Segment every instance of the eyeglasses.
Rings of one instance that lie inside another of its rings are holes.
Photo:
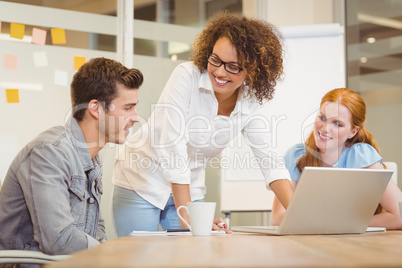
[[[208,62],[212,65],[216,67],[220,67],[223,64],[226,71],[233,74],[237,74],[244,70],[245,69],[241,67],[236,64],[232,63],[225,62],[221,60],[217,57],[213,55],[209,55],[208,58]]]

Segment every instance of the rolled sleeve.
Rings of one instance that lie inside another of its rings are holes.
[[[102,242],[107,240],[105,229],[105,224],[104,220],[101,215],[100,219],[99,217],[98,227],[96,233],[96,240],[100,241]]]
[[[269,139],[270,135],[269,126],[264,116],[257,113],[250,121],[249,119],[249,124],[244,128],[243,134],[254,155],[258,161],[265,180],[265,184],[267,189],[271,190],[270,184],[277,180],[281,180],[285,179],[290,181],[290,176],[288,171],[285,166],[283,156],[278,148],[270,146]]]
[[[168,182],[178,184],[190,184],[191,180],[191,172],[187,167],[185,171],[184,169],[183,171],[179,168],[180,169],[174,168],[176,169],[164,169],[163,172],[164,177]]]
[[[266,187],[268,190],[272,190],[270,186],[271,183],[278,180],[283,180],[283,179],[291,181],[290,180],[290,175],[287,169],[283,169],[272,169],[270,170],[268,175],[265,178]]]

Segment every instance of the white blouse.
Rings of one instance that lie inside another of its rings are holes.
[[[192,200],[198,200],[203,199],[206,192],[205,179],[205,166],[212,160],[216,163],[216,156],[241,132],[246,142],[251,148],[255,157],[259,163],[268,187],[272,181],[280,179],[291,179],[286,167],[272,168],[274,148],[269,148],[269,127],[258,102],[250,99],[244,94],[240,93],[234,109],[229,117],[218,115],[218,102],[215,96],[210,79],[207,72],[201,73],[197,67],[190,61],[177,66],[172,73],[150,118],[134,135],[129,138],[116,157],[113,183],[121,187],[134,190],[143,198],[158,208],[163,209],[167,202],[171,192],[171,183],[184,184],[190,184],[190,191]]]

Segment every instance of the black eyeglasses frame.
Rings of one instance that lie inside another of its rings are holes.
[[[236,73],[227,69],[226,66],[226,64],[229,64],[234,65],[234,64],[229,62],[225,62],[220,59],[216,56],[212,55],[214,54],[209,54],[207,58],[208,63],[210,63],[212,65],[216,67],[220,67],[223,63],[224,67],[224,69],[228,72],[232,74],[239,74],[242,70],[243,72],[244,68],[236,65],[237,68],[239,68],[239,71]],[[220,61],[220,64],[218,65],[215,64],[209,61],[209,60],[211,56]]]

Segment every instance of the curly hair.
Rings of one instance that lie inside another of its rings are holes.
[[[277,81],[280,80],[283,73],[283,61],[282,36],[275,26],[267,22],[260,20],[248,18],[239,14],[231,13],[227,11],[221,11],[213,16],[211,20],[206,24],[202,31],[193,44],[193,56],[191,59],[201,72],[206,72],[208,63],[207,58],[212,51],[217,40],[223,37],[228,38],[233,44],[236,49],[239,64],[248,71],[245,81],[246,94],[251,98],[256,98],[260,104],[268,100],[272,100]]]

